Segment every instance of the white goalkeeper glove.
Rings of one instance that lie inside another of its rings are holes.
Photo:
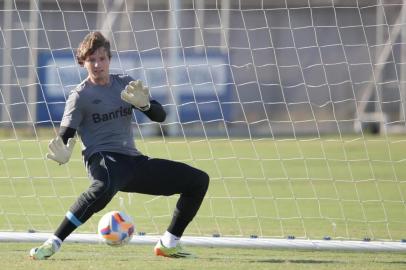
[[[131,104],[141,111],[146,111],[150,109],[149,91],[148,87],[144,86],[140,80],[136,80],[138,81],[132,81],[126,86],[124,90],[121,91],[121,99]]]
[[[48,146],[49,149],[49,153],[47,153],[46,157],[55,161],[59,163],[60,165],[68,162],[71,156],[74,147],[76,142],[76,138],[70,138],[67,143],[67,145],[64,144],[62,139],[59,135],[57,137],[51,140]]]

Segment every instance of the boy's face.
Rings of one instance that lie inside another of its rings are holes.
[[[100,47],[92,54],[87,57],[84,62],[84,67],[87,69],[89,77],[91,82],[95,84],[102,85],[107,84],[109,81],[109,70],[110,60],[108,56],[108,54],[104,47]]]

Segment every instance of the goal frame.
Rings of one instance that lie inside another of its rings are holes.
[[[204,247],[244,248],[279,249],[322,250],[360,251],[377,252],[406,252],[406,241],[397,242],[385,241],[361,241],[339,240],[284,239],[261,238],[251,237],[253,238],[231,237],[206,237],[184,236],[181,241],[186,245]],[[8,232],[0,232],[0,242],[42,242],[47,240],[53,234],[47,233],[30,233]],[[80,234],[76,233],[69,236],[65,241],[69,243],[79,243],[99,244],[103,243],[97,234]],[[129,243],[132,245],[155,245],[161,236],[135,235]]]

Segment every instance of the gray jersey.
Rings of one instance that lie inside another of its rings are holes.
[[[110,75],[110,83],[106,86],[94,85],[85,80],[73,90],[71,92],[66,103],[64,112],[60,126],[68,127],[76,129],[83,143],[83,154],[86,160],[94,153],[102,151],[107,151],[136,156],[141,154],[135,147],[132,129],[132,105],[122,100],[119,94],[132,79],[129,75]]]

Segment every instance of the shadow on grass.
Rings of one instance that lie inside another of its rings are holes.
[[[283,263],[302,264],[328,264],[326,263],[333,264],[337,264],[346,263],[342,261],[326,260],[302,259],[293,260],[275,259],[262,259],[260,260],[250,260],[251,263]]]
[[[377,263],[388,264],[397,264],[404,265],[402,264],[406,265],[406,261],[376,261]]]
[[[251,260],[248,262],[255,263],[273,263],[277,264],[282,263],[303,264],[338,264],[349,263],[347,262],[336,260],[328,260],[300,259],[294,260],[274,259],[262,259],[260,260]],[[374,261],[374,263],[383,264],[393,264],[406,265],[406,261]]]
[[[346,261],[338,260],[334,260],[312,259],[283,259],[273,258],[267,259],[264,258],[260,259],[255,259],[243,260],[244,262],[253,263],[266,263],[279,264],[283,263],[283,264],[287,263],[296,264],[342,264],[347,263]],[[210,261],[225,260],[226,260],[231,258],[226,256],[224,257],[217,257],[199,258],[201,259],[205,259]],[[240,258],[235,258],[233,259],[237,260]],[[245,257],[242,254],[241,257]]]

